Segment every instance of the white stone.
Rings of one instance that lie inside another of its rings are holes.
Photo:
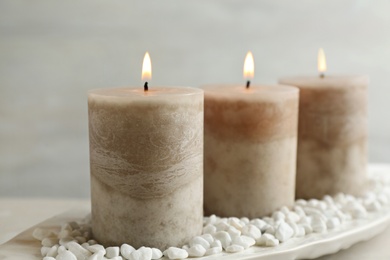
[[[56,260],[78,260],[77,258],[72,252],[68,251],[64,251],[60,253],[59,254],[56,258]]]
[[[210,244],[207,240],[200,236],[195,236],[197,237],[192,238],[189,243],[190,247],[193,247],[195,245],[199,245],[203,246],[206,250],[210,248]]]
[[[245,248],[242,246],[240,245],[235,244],[228,246],[226,249],[227,252],[230,253],[235,253],[243,251]]]
[[[338,217],[332,217],[334,218],[330,218],[327,222],[327,228],[332,229],[339,227],[341,223]]]
[[[221,247],[222,249],[222,245],[221,241],[217,240],[213,241],[210,245],[210,247]]]
[[[119,256],[120,249],[118,248],[120,247],[110,247],[106,248],[106,257],[109,258],[113,258],[117,256]]]
[[[216,231],[217,233],[217,228],[213,225],[209,224],[203,227],[203,234],[211,234],[211,235],[215,233]]]
[[[200,236],[200,237],[204,238],[207,242],[211,244],[214,240],[213,236],[210,234],[204,234]]]
[[[48,253],[51,247],[48,247],[42,246],[40,252],[41,250],[41,256],[47,256]]]
[[[55,245],[49,249],[46,255],[46,256],[51,257],[56,257],[58,253],[58,251],[59,245]]]
[[[186,250],[175,247],[171,247],[164,251],[164,255],[170,259],[184,259],[188,257],[188,254]]]
[[[279,240],[275,238],[271,238],[271,239],[266,240],[266,246],[273,247],[279,245]]]
[[[144,246],[142,247],[137,250],[140,254],[140,260],[151,260],[152,258],[152,248],[148,247],[144,247]]]
[[[220,222],[216,224],[215,225],[217,232],[220,231],[226,231],[230,226],[229,224],[223,221]]]
[[[120,248],[121,255],[125,258],[128,259],[130,258],[131,253],[135,251],[135,248],[127,244],[122,244]]]
[[[264,234],[260,237],[260,238],[256,240],[256,245],[261,246],[266,246],[266,244],[267,240],[274,239],[276,238],[271,234],[266,233]]]
[[[68,250],[72,252],[76,257],[78,259],[85,259],[92,255],[92,253],[84,248],[79,244],[76,242],[70,242],[66,245],[68,246]]]
[[[261,237],[261,232],[259,228],[252,224],[248,224],[242,228],[242,233],[243,235],[251,237],[256,240]]]
[[[56,260],[56,258],[47,256],[42,259],[44,260]]]
[[[275,227],[272,225],[268,225],[267,230],[266,228],[265,233],[271,234],[274,235],[275,233]]]
[[[313,232],[320,233],[322,233],[326,231],[327,230],[327,226],[325,222],[319,217],[315,216],[312,220],[311,226],[313,230]]]
[[[231,237],[231,238],[236,237],[241,235],[241,231],[232,226],[230,226],[226,231],[228,232]]]
[[[279,225],[276,229],[275,233],[275,237],[281,242],[285,242],[286,241],[292,237],[294,233],[294,230],[285,222],[283,222],[279,224]]]
[[[229,217],[228,224],[232,226],[238,230],[241,230],[243,226],[243,225],[240,220],[241,219],[239,219],[235,217],[231,217],[230,219]]]
[[[249,222],[258,228],[263,232],[265,231],[265,227],[267,226],[267,223],[264,221],[258,218],[252,220]]]
[[[103,251],[99,251],[95,253],[88,258],[88,260],[103,260],[105,259],[104,254],[105,250],[103,253]]]
[[[205,255],[206,251],[206,249],[202,246],[198,244],[196,245],[194,245],[187,250],[188,253],[190,257],[201,257]]]
[[[207,249],[205,254],[206,256],[211,255],[217,254],[222,252],[222,247],[214,247]]]
[[[99,244],[94,244],[96,245],[91,245],[86,248],[88,250],[92,253],[101,252],[102,252],[104,256],[106,253],[106,251],[104,247],[105,246],[103,246]]]
[[[152,248],[152,255],[151,259],[160,259],[163,255],[160,249],[156,248]]]
[[[44,238],[41,242],[42,245],[46,247],[51,247],[59,243],[59,240],[57,238],[51,237],[48,237]]]
[[[226,249],[226,247],[230,245],[232,240],[230,234],[225,231],[220,231],[214,234],[214,238],[220,241],[222,245],[222,247]]]
[[[248,236],[238,236],[240,237],[235,237],[232,241],[232,245],[239,245],[243,247],[245,249],[249,248],[249,247],[254,245],[256,243],[255,239],[252,238]]]

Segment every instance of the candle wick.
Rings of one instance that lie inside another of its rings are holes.
[[[148,82],[145,82],[144,85],[144,90],[145,92],[148,91]]]
[[[248,89],[250,87],[250,83],[249,79],[246,83],[246,88]]]
[[[325,76],[325,74],[324,73],[320,73],[319,77],[320,75],[320,78],[324,78]]]

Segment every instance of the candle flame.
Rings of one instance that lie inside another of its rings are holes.
[[[143,60],[142,73],[142,79],[143,81],[147,81],[151,79],[152,72],[151,61],[150,56],[148,52],[146,52]]]
[[[248,53],[246,55],[244,63],[244,68],[243,70],[244,78],[248,80],[251,79],[253,79],[254,75],[254,59],[252,54],[249,50]]]
[[[318,72],[322,75],[323,75],[325,71],[326,73],[327,68],[325,54],[323,49],[321,47],[318,52]]]

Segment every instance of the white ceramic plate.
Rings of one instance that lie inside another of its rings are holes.
[[[300,259],[313,259],[327,254],[331,254],[347,248],[358,242],[370,239],[384,230],[390,223],[390,208],[385,208],[381,212],[369,214],[367,218],[362,220],[352,222],[347,225],[343,225],[342,229],[336,230],[321,234],[311,234],[302,238],[295,238],[290,240],[275,247],[252,247],[240,253],[231,254],[225,253],[207,257],[197,259],[208,260],[222,259],[227,260],[238,259],[242,260],[257,259],[287,260]],[[0,246],[0,260],[18,260],[22,259],[31,260],[43,259],[40,255],[40,242],[35,240],[32,236],[33,230],[37,227],[59,230],[60,224],[71,221],[77,221],[83,218],[90,212],[90,208],[79,208],[54,217],[43,222],[25,231],[6,243]],[[390,175],[390,165],[370,165],[369,172],[371,177],[380,176],[384,174]]]

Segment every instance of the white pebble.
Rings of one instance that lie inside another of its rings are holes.
[[[220,222],[215,225],[217,233],[219,231],[226,231],[230,226],[230,225],[223,221]]]
[[[248,224],[242,228],[242,233],[243,235],[251,237],[256,240],[261,237],[261,232],[259,228],[252,224]]]
[[[336,228],[341,225],[340,221],[338,217],[332,217],[334,218],[330,218],[327,222],[327,228],[332,229]]]
[[[195,245],[199,245],[203,246],[206,250],[210,248],[210,244],[207,240],[202,237],[198,236],[197,236],[193,238],[192,238],[189,243],[190,247],[193,247]]]
[[[325,222],[319,217],[315,216],[312,220],[311,226],[313,230],[313,232],[320,233],[322,233],[326,231],[327,230],[327,226]]]
[[[232,242],[232,245],[237,245],[241,246],[245,249],[249,248],[249,247],[254,245],[257,242],[254,239],[248,236],[238,236],[240,237],[235,237]]]
[[[84,248],[79,244],[76,242],[70,242],[66,245],[68,246],[68,250],[72,252],[76,257],[78,259],[85,259],[92,255],[92,253]]]
[[[203,227],[203,234],[211,234],[211,235],[215,233],[216,231],[217,233],[217,228],[213,225],[209,224]]]
[[[256,245],[261,246],[266,246],[266,244],[267,240],[274,239],[276,238],[271,234],[266,233],[264,234],[260,237],[260,238],[256,240]]]
[[[242,217],[240,220],[242,223],[243,224],[245,225],[249,223],[250,221],[250,219],[246,217]]]
[[[269,225],[265,231],[265,233],[266,233],[274,235],[275,234],[275,230],[274,226],[270,225]]]
[[[51,237],[48,237],[44,238],[41,242],[42,245],[46,247],[51,247],[59,243],[59,240],[57,238]]]
[[[252,220],[249,222],[258,228],[263,232],[265,231],[265,227],[267,226],[267,223],[264,221],[258,218]]]
[[[241,234],[241,231],[232,226],[231,226],[226,230],[232,238],[238,236],[242,235]]]
[[[68,250],[64,247],[66,246],[61,246],[63,245],[59,246],[58,250],[58,254],[62,253],[63,252],[67,251]]]
[[[129,259],[131,254],[131,253],[135,251],[135,248],[127,244],[122,244],[120,248],[121,255],[127,259]]]
[[[200,236],[200,237],[204,238],[207,242],[211,244],[214,240],[213,236],[210,234],[204,234]]]
[[[226,249],[226,247],[230,245],[232,240],[229,234],[225,231],[220,231],[214,234],[214,238],[220,241],[222,245],[222,247]]]
[[[206,249],[202,246],[198,244],[197,245],[193,245],[192,247],[187,250],[189,251],[187,251],[190,257],[201,257],[205,255],[206,251]]]
[[[46,255],[46,256],[50,257],[54,257],[57,256],[58,252],[59,245],[54,245],[54,246],[50,248]]]
[[[47,257],[49,256],[45,257],[44,256],[43,260],[56,260],[56,258],[52,257]]]
[[[368,211],[372,211],[375,212],[379,211],[382,207],[382,205],[377,201],[373,201],[369,203],[368,203],[366,207]]]
[[[71,237],[63,237],[65,238],[61,238],[59,241],[59,244],[65,246],[66,248],[66,245],[70,242],[75,242],[75,240]]]
[[[60,253],[59,254],[56,258],[56,260],[77,260],[76,256],[71,252],[69,251],[65,251]]]
[[[93,254],[93,255],[88,258],[88,260],[103,260],[105,258],[104,255],[103,251],[99,251]]]
[[[279,240],[275,238],[270,238],[272,239],[268,239],[266,242],[266,246],[273,247],[279,245]]]
[[[160,259],[163,255],[160,249],[156,248],[152,248],[152,255],[151,259]]]
[[[149,247],[144,247],[144,246],[140,248],[136,251],[140,252],[140,260],[151,260],[152,256],[152,249]]]
[[[40,251],[41,251],[41,255],[43,256],[47,256],[48,253],[51,247],[47,247],[43,246]]]
[[[207,249],[205,254],[206,256],[211,255],[217,254],[222,252],[222,247],[214,247]]]
[[[101,252],[102,252],[104,256],[106,253],[106,251],[104,247],[105,246],[103,246],[99,244],[94,244],[96,245],[91,245],[86,248],[88,250],[92,253]]]
[[[106,257],[109,258],[113,258],[117,256],[119,256],[119,251],[120,251],[119,247],[110,247],[106,248]]]
[[[217,240],[213,241],[210,245],[211,249],[213,247],[221,247],[222,249],[222,245],[221,241]]]
[[[240,252],[244,250],[244,247],[240,245],[233,244],[233,245],[228,246],[226,249],[227,252],[229,253],[233,253]]]
[[[228,223],[230,225],[239,230],[241,230],[243,226],[240,220],[241,219],[239,219],[235,217],[231,217],[233,218],[229,218]]]
[[[279,225],[276,229],[275,233],[275,237],[281,242],[285,242],[286,241],[292,237],[294,233],[294,230],[285,222],[283,222],[279,224]]]
[[[188,254],[186,250],[174,247],[171,247],[164,251],[164,255],[168,257],[170,259],[184,259],[188,257]]]

